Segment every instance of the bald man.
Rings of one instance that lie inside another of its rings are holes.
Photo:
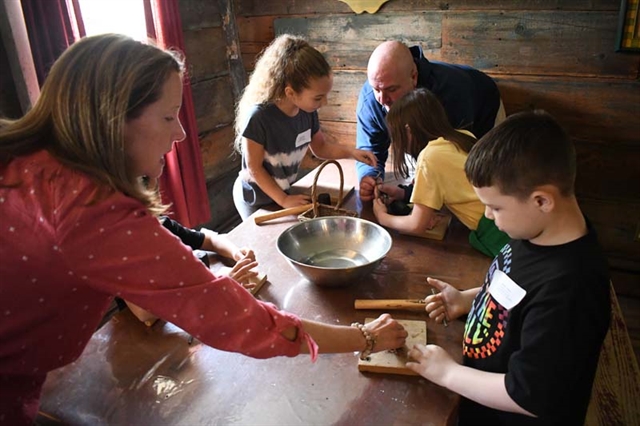
[[[367,79],[360,92],[357,107],[357,148],[373,151],[378,161],[376,169],[363,163],[357,163],[357,171],[360,184],[360,197],[364,202],[372,199],[376,176],[383,176],[390,143],[385,117],[392,104],[398,99],[417,87],[423,87],[434,93],[441,101],[453,127],[471,131],[478,139],[494,127],[497,117],[504,115],[497,86],[489,76],[468,66],[429,61],[424,56],[419,45],[409,48],[402,43],[395,41],[387,41],[379,45],[370,56],[367,69]]]

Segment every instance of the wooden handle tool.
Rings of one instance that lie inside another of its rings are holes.
[[[286,216],[293,215],[297,215],[305,212],[313,207],[313,202],[308,204],[302,205],[294,207],[286,208],[281,210],[266,214],[258,216],[254,218],[255,223],[259,225],[267,221]]]
[[[404,299],[355,299],[355,309],[368,309],[391,310],[399,310],[422,311],[425,309],[425,301],[422,299],[414,299],[412,300]]]

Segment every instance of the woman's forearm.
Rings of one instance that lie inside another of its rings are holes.
[[[331,325],[302,319],[303,328],[314,340],[318,345],[320,353],[334,353],[353,352],[365,350],[366,342],[362,333],[358,328],[352,327]],[[308,353],[308,347],[304,342],[301,346],[301,352]]]

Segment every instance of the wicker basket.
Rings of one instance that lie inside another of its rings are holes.
[[[357,217],[357,212],[341,208],[340,209],[343,199],[343,194],[344,178],[341,165],[336,160],[325,160],[318,169],[313,182],[311,195],[313,207],[298,216],[299,220],[302,221],[321,217],[336,216],[340,216]],[[327,164],[333,164],[338,168],[340,180],[340,185],[338,201],[335,206],[328,205],[319,203],[317,199],[317,183],[320,173]]]

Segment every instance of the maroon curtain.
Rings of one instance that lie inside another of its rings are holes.
[[[208,222],[210,218],[210,210],[204,174],[191,88],[189,77],[185,74],[183,89],[183,102],[179,117],[186,133],[186,139],[175,145],[173,150],[166,157],[165,170],[160,179],[160,186],[164,202],[172,203],[171,216],[184,225],[190,227]],[[145,6],[148,33],[154,33],[159,46],[165,48],[174,48],[184,53],[184,45],[182,27],[177,0],[147,0]],[[151,10],[152,17],[148,16]]]
[[[41,87],[50,68],[61,53],[78,39],[85,35],[78,7],[74,7],[75,0],[22,0],[22,7],[38,81]]]

